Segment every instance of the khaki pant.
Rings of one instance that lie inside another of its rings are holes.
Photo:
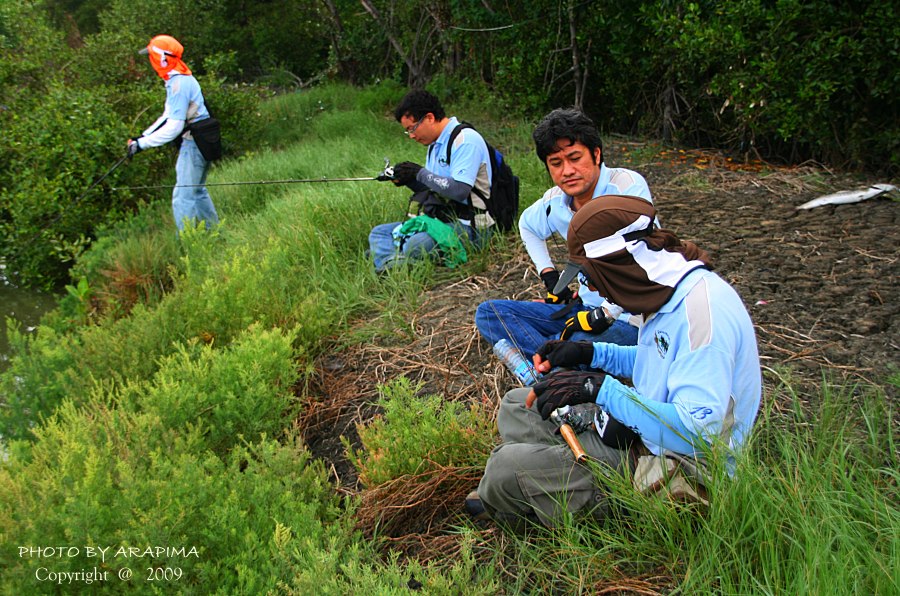
[[[576,463],[572,452],[560,435],[554,433],[556,426],[550,421],[543,421],[535,408],[525,408],[525,399],[529,392],[528,387],[509,391],[502,399],[498,419],[498,427],[503,443],[494,449],[487,463],[484,475],[477,490],[483,504],[495,520],[513,522],[518,519],[537,518],[546,525],[553,525],[565,512],[590,514],[601,519],[607,511],[605,494],[597,485],[590,468]],[[627,464],[626,453],[603,444],[597,432],[590,430],[580,434],[579,438],[587,454],[596,461],[603,462],[616,469]]]

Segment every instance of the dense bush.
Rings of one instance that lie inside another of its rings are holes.
[[[243,335],[231,348],[218,351],[197,347],[186,349],[160,363],[160,371],[149,381],[130,383],[120,390],[97,389],[80,407],[68,401],[37,430],[34,444],[12,446],[10,459],[0,470],[0,535],[21,545],[63,544],[72,545],[197,547],[200,556],[107,561],[107,569],[116,565],[179,567],[184,571],[184,585],[220,585],[228,591],[241,587],[255,592],[272,586],[288,566],[280,563],[290,554],[278,551],[278,532],[297,533],[315,541],[323,535],[323,525],[334,520],[336,511],[321,464],[311,462],[304,448],[292,437],[280,444],[266,438],[280,434],[296,374],[291,337],[257,328]],[[38,558],[19,558],[13,549],[2,549],[6,590],[15,585],[34,587],[34,567],[48,563]],[[81,556],[59,561],[58,571],[91,568],[99,562]]]
[[[379,405],[385,412],[365,425],[358,428],[362,449],[358,450],[348,446],[348,455],[359,473],[360,482],[369,487],[380,485],[404,475],[415,475],[443,466],[482,467],[493,443],[494,425],[491,415],[481,410],[464,408],[460,403],[444,401],[440,395],[416,396],[416,389],[406,377],[401,378],[379,388],[380,396]]]
[[[624,1],[520,0],[497,6],[467,1],[437,8],[425,2],[404,3],[402,7],[387,1],[372,1],[382,20],[354,11],[355,2],[344,3],[342,49],[336,54],[346,57],[359,81],[404,75],[409,83],[433,82],[450,97],[477,91],[473,81],[487,81],[510,107],[532,117],[553,107],[580,102],[608,131],[656,135],[686,143],[718,146],[781,160],[819,159],[838,165],[900,172],[900,102],[892,92],[900,81],[900,16],[895,5],[869,1],[841,4],[795,0],[743,0],[726,3],[705,0],[683,3],[661,0]],[[371,51],[373,43],[383,48],[382,52]],[[359,34],[374,28],[374,35]]]
[[[682,137],[713,142],[790,160],[812,157],[840,165],[846,164],[899,171],[900,147],[896,126],[900,115],[900,104],[890,91],[900,82],[900,13],[895,5],[867,2],[852,4],[817,3],[789,0],[772,3],[759,0],[744,0],[725,4],[710,2],[689,3],[682,12],[666,12],[646,6],[641,10],[657,47],[670,49],[663,76],[681,106],[676,122],[683,128]]]
[[[8,546],[0,553],[5,591],[33,594],[41,586],[35,580],[36,567],[48,567],[57,572],[73,572],[96,567],[111,571],[106,588],[115,593],[153,593],[154,585],[146,581],[149,567],[180,569],[181,579],[165,587],[181,592],[264,593],[295,575],[288,562],[297,557],[291,541],[306,544],[303,557],[323,553],[345,533],[336,521],[338,508],[321,463],[314,461],[298,442],[277,443],[267,437],[238,444],[221,459],[205,449],[199,428],[166,426],[155,414],[112,411],[99,400],[83,411],[68,405],[41,430],[37,446],[27,460],[15,458],[0,470],[0,536]],[[80,546],[79,556],[48,560],[36,557],[19,557],[17,546],[51,545]],[[121,547],[196,549],[192,555],[166,553],[132,558],[112,555]],[[110,548],[105,563],[86,555],[85,546]],[[126,565],[134,571],[133,582],[119,582],[115,572]]]

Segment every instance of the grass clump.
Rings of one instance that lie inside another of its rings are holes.
[[[369,536],[377,534],[401,539],[397,546],[405,548],[427,537],[434,537],[436,528],[449,513],[458,509],[466,493],[476,486],[493,443],[495,431],[492,415],[477,406],[466,407],[456,402],[447,402],[437,395],[417,396],[417,389],[404,376],[381,387],[379,404],[385,412],[369,423],[357,427],[363,450],[354,449],[346,443],[349,457],[366,488],[360,496],[360,505],[357,511],[358,526]]]
[[[755,433],[732,478],[723,464],[713,466],[708,511],[634,493],[628,478],[598,474],[598,481],[608,489],[615,513],[603,525],[569,520],[557,529],[537,532],[506,551],[506,568],[528,570],[527,574],[509,575],[512,591],[600,592],[606,590],[710,592],[732,594],[769,593],[830,594],[895,593],[899,585],[900,541],[900,492],[897,471],[900,467],[896,439],[896,425],[883,394],[871,389],[849,388],[838,391],[825,382],[818,409],[795,408],[787,417],[771,411],[763,412]]]
[[[380,485],[405,475],[415,475],[447,467],[466,467],[483,468],[492,445],[494,424],[489,415],[476,406],[466,407],[456,402],[447,402],[438,395],[417,396],[418,387],[414,387],[407,378],[402,377],[378,388],[380,395],[378,404],[384,412],[369,423],[359,426],[358,430],[363,449],[354,449],[347,444],[348,455],[358,472],[361,483],[371,487]]]

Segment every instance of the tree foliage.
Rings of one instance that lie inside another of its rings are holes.
[[[123,138],[151,123],[162,102],[159,81],[136,52],[153,34],[168,33],[183,41],[188,61],[225,128],[223,135],[235,154],[254,145],[254,92],[247,83],[278,89],[303,89],[326,77],[362,85],[390,79],[414,87],[429,86],[446,100],[490,98],[527,119],[535,119],[554,106],[581,105],[605,131],[654,136],[684,144],[712,146],[779,161],[817,160],[839,167],[859,168],[891,174],[900,172],[900,100],[893,91],[900,82],[900,7],[864,0],[845,3],[802,0],[737,0],[733,2],[653,0],[402,0],[272,0],[264,2],[185,0],[130,1],[44,0],[43,5],[0,0],[0,187],[0,243],[12,266],[26,281],[48,284],[62,279],[68,263],[90,239],[98,222],[118,219],[144,197],[110,193],[102,188],[74,208],[70,202],[120,156]],[[170,158],[160,150],[116,172],[109,181],[124,187],[170,176]]]
[[[606,130],[652,135],[684,143],[714,145],[772,159],[796,161],[815,158],[835,165],[900,172],[900,100],[890,93],[899,80],[900,24],[897,6],[865,1],[839,4],[798,0],[739,0],[735,2],[650,0],[640,1],[510,0],[501,4],[472,0],[400,2],[393,0],[363,0],[369,15],[352,15],[352,2],[345,2],[341,56],[366,56],[369,64],[353,71],[377,76],[405,76],[411,86],[450,79],[484,83],[530,117],[562,104],[582,105]],[[383,52],[355,52],[352,46],[359,37],[354,30],[375,25]]]

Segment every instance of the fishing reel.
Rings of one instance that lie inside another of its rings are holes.
[[[384,157],[385,165],[384,169],[381,174],[376,177],[376,180],[381,181],[389,181],[394,179],[394,173],[393,168],[390,164],[390,161],[388,157]]]

